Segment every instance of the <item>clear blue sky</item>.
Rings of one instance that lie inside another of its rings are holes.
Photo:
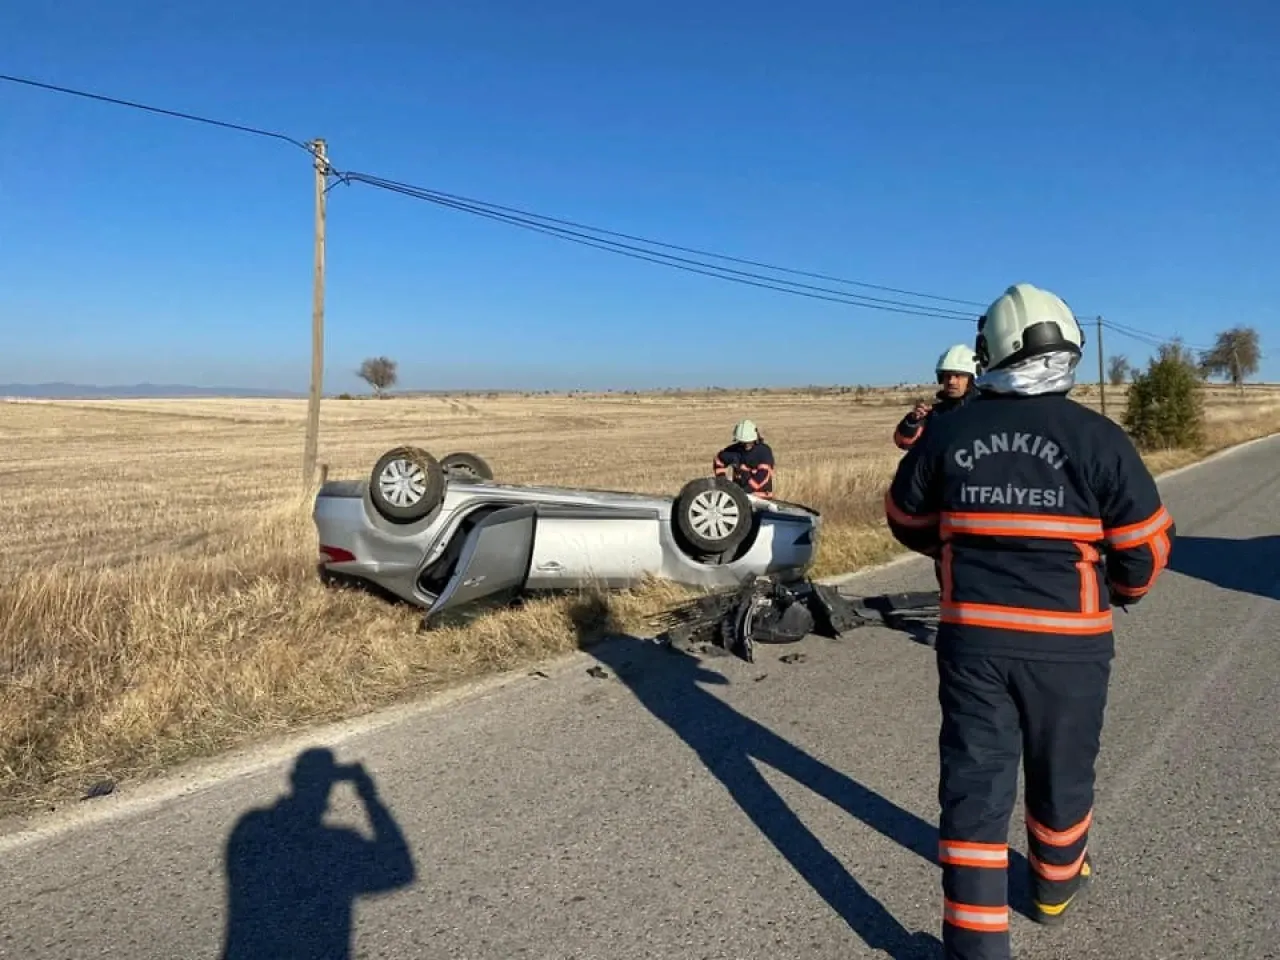
[[[326,137],[335,165],[654,238],[877,283],[986,302],[1019,279],[1049,286],[1081,312],[1202,345],[1224,326],[1250,322],[1263,332],[1264,379],[1280,380],[1280,8],[1269,2],[970,3],[724,2],[626,4],[564,0],[179,3],[10,0],[0,23],[0,71],[311,138]],[[285,144],[0,82],[0,381],[171,382],[306,388],[310,353],[312,181],[307,154]],[[972,322],[904,317],[759,290],[637,262],[359,185],[333,189],[329,206],[326,390],[355,389],[360,358],[382,352],[399,360],[403,387],[576,387],[880,382],[927,379],[938,352],[973,335]],[[1107,350],[1145,358],[1150,348],[1108,332]]]

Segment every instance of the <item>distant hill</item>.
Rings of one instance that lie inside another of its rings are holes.
[[[294,398],[306,396],[301,392],[236,387],[204,387],[175,384],[153,384],[149,383],[104,386],[55,382],[35,384],[0,384],[0,397],[10,397],[52,399],[96,399],[199,398],[219,397],[240,398]]]

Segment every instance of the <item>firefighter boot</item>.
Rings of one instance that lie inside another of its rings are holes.
[[[1041,903],[1037,898],[1033,903],[1032,920],[1044,926],[1057,927],[1065,923],[1067,915],[1084,900],[1088,889],[1093,879],[1093,870],[1089,855],[1086,853],[1080,870],[1075,888],[1069,897],[1064,901],[1054,904]]]

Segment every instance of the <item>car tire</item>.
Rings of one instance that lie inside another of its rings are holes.
[[[753,507],[747,494],[741,487],[721,477],[705,477],[690,481],[680,491],[673,501],[673,519],[680,537],[702,554],[722,554],[732,551],[742,543],[751,532],[753,521]]]
[[[445,489],[445,475],[441,464],[427,451],[412,446],[403,446],[389,450],[378,459],[370,474],[370,493],[374,508],[385,518],[397,523],[411,523],[423,519],[434,511],[443,500]]]
[[[444,457],[440,462],[446,476],[450,479],[454,479],[478,481],[491,481],[494,477],[493,471],[487,462],[479,456],[468,452],[455,452]]]

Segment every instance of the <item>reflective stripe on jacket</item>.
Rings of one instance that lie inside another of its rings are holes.
[[[1120,425],[1062,395],[1018,396],[983,394],[937,425],[901,461],[884,501],[889,528],[901,544],[937,559],[942,615],[937,641],[938,651],[973,652],[1050,659],[1109,657],[1114,649],[1112,603],[1130,605],[1145,597],[1168,562],[1176,530],[1150,472]]]

